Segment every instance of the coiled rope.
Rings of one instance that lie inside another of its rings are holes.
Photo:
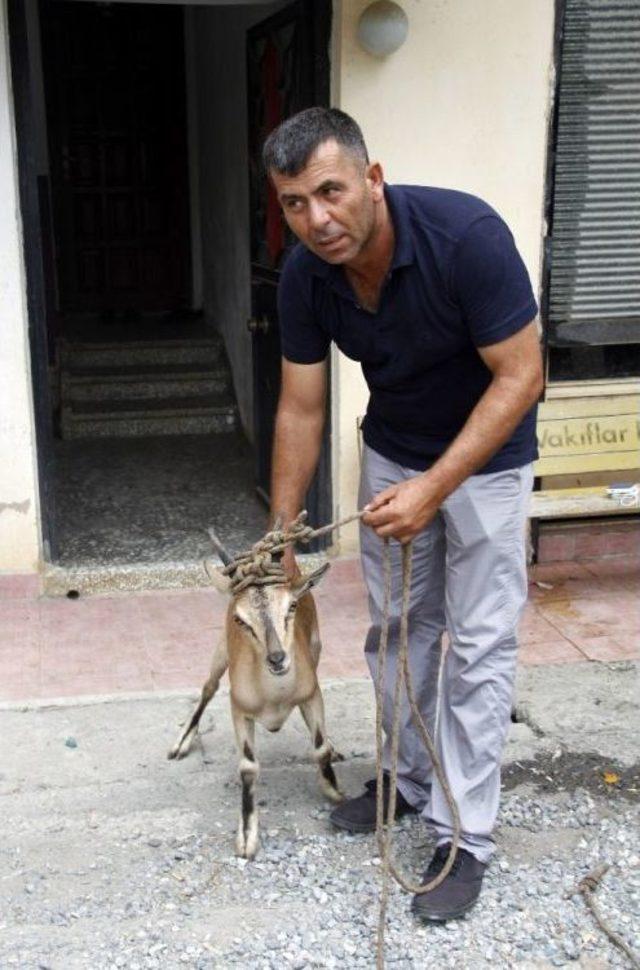
[[[408,893],[425,894],[440,885],[450,872],[456,857],[460,836],[460,820],[458,807],[447,780],[433,741],[416,702],[408,660],[408,620],[410,600],[412,560],[412,542],[402,545],[402,600],[399,643],[393,699],[390,747],[389,792],[386,828],[384,824],[384,814],[382,733],[384,678],[388,646],[391,605],[391,558],[389,540],[385,538],[383,619],[378,654],[378,665],[376,683],[376,836],[381,859],[381,887],[377,942],[377,969],[384,970],[384,940],[390,883],[390,874]],[[406,691],[413,721],[430,756],[435,774],[443,790],[452,817],[452,839],[448,857],[441,871],[430,881],[424,884],[413,884],[399,871],[391,857],[392,831],[396,808],[400,712],[403,685]]]

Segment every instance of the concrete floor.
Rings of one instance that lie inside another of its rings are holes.
[[[60,566],[118,565],[133,563],[196,561],[212,554],[212,546],[205,530],[212,525],[232,552],[250,547],[266,531],[267,511],[255,494],[252,450],[239,432],[214,435],[184,435],[159,437],[58,441],[56,445],[56,523]]]

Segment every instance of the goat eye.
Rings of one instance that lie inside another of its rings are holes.
[[[253,632],[251,626],[238,615],[234,614],[233,620],[240,626],[245,628]]]

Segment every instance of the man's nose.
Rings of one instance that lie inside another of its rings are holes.
[[[312,200],[309,207],[309,218],[312,229],[320,229],[325,228],[330,221],[330,215],[325,207],[320,201]]]

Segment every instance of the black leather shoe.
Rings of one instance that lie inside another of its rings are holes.
[[[374,832],[376,827],[376,792],[377,786],[376,779],[365,782],[365,791],[361,796],[343,801],[330,814],[330,821],[338,828],[355,833],[363,833]],[[399,791],[397,790],[395,819],[398,819],[407,814],[416,814],[417,810],[407,802]],[[384,779],[384,804],[385,818],[388,811],[389,789],[389,777],[385,772]]]
[[[430,892],[414,895],[411,908],[414,915],[427,922],[441,922],[461,917],[474,906],[479,896],[486,865],[478,860],[467,850],[459,848],[451,870],[442,883]],[[449,854],[450,844],[445,844],[437,848],[432,860],[422,879],[423,885],[432,880],[443,869]]]

